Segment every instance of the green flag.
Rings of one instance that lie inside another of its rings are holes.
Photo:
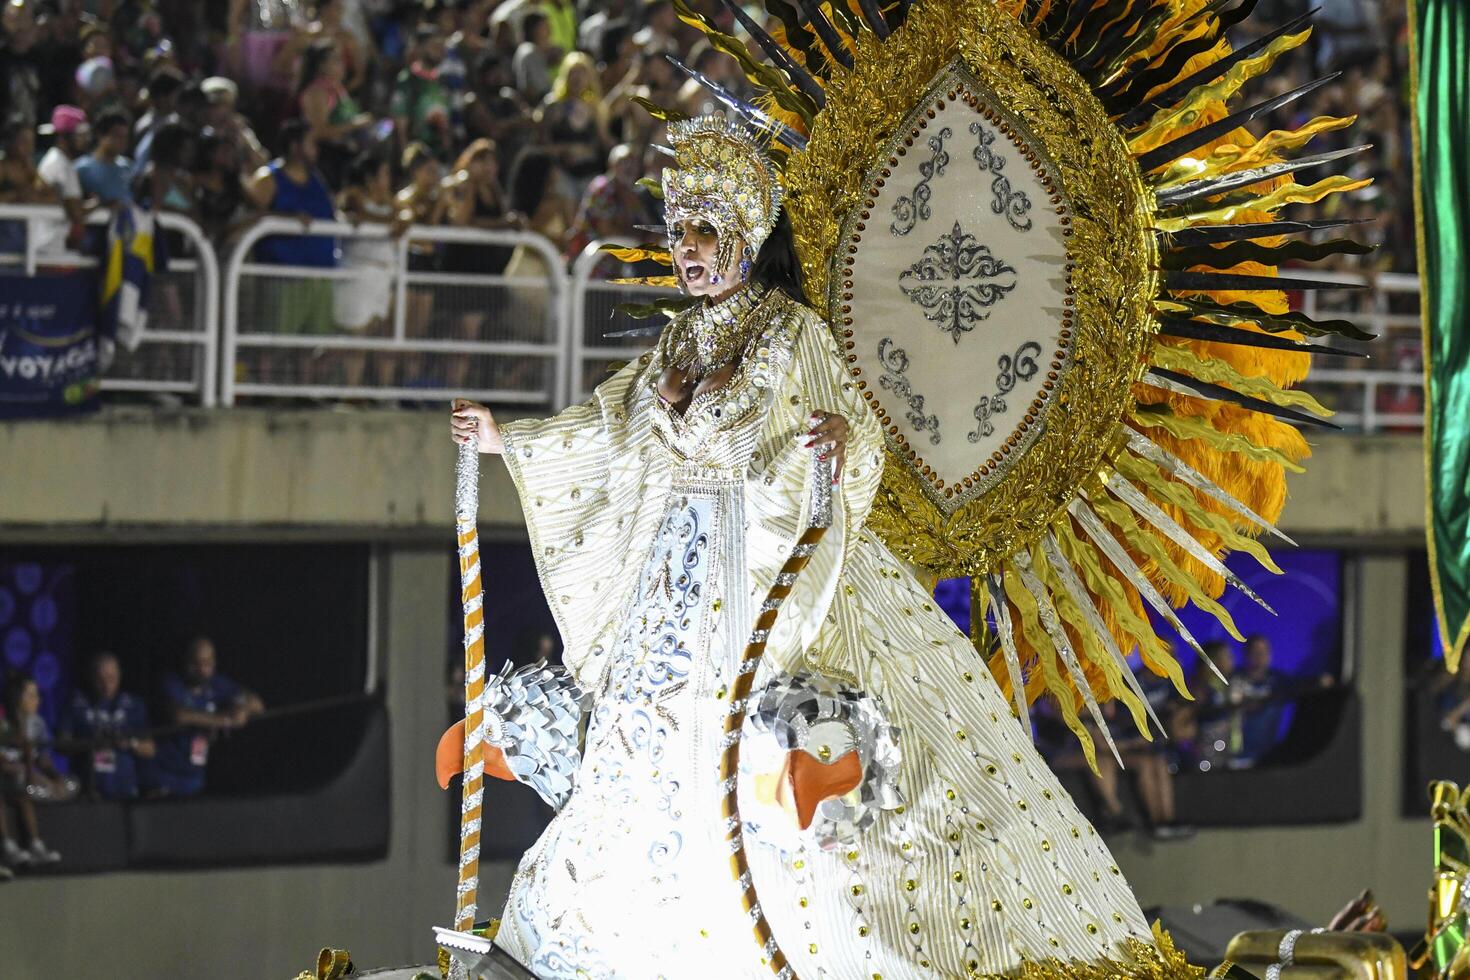
[[[1425,371],[1425,439],[1427,499],[1427,537],[1432,586],[1448,669],[1455,670],[1470,633],[1470,3],[1465,0],[1409,0],[1410,13],[1416,193]]]

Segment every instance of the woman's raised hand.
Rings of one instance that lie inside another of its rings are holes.
[[[842,473],[849,433],[849,424],[843,415],[819,411],[812,414],[809,419],[813,427],[805,434],[797,438],[805,440],[805,447],[819,450],[819,458],[831,460],[833,465],[833,484],[837,483]]]
[[[456,399],[453,403],[451,418],[452,439],[458,444],[468,444],[475,441],[481,453],[502,454],[504,445],[500,430],[490,411],[485,406],[463,399]]]

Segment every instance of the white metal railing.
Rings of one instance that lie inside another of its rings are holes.
[[[180,234],[190,246],[190,255],[169,256],[168,271],[154,276],[150,289],[149,319],[136,351],[120,350],[101,381],[102,390],[155,392],[192,396],[205,408],[215,404],[217,389],[215,381],[219,352],[219,268],[215,250],[199,226],[186,216],[161,210],[154,214],[159,227]],[[0,224],[10,223],[24,235],[20,251],[0,250],[0,274],[35,275],[38,269],[96,268],[98,258],[68,250],[61,242],[68,222],[60,205],[0,204]],[[94,211],[87,219],[90,225],[106,225],[111,215],[106,209]],[[184,286],[188,287],[189,301],[183,301]]]
[[[652,345],[658,329],[666,322],[661,319],[635,320],[616,311],[617,306],[626,303],[648,303],[661,296],[677,295],[677,291],[647,285],[611,284],[593,277],[598,266],[617,261],[599,250],[605,245],[629,246],[635,244],[631,239],[609,238],[591,241],[577,257],[571,267],[568,309],[570,350],[568,358],[570,373],[566,388],[571,401],[581,401],[588,397],[610,364],[638,355]],[[641,329],[648,332],[638,336],[611,337],[607,334]]]
[[[202,405],[233,404],[238,396],[420,400],[452,394],[555,410],[587,397],[611,364],[635,356],[650,346],[662,319],[639,321],[617,312],[616,306],[674,294],[658,287],[606,283],[608,265],[623,265],[598,250],[603,244],[632,244],[624,238],[591,242],[567,270],[549,241],[533,233],[415,225],[394,238],[386,226],[264,217],[247,231],[225,263],[223,279],[217,254],[196,224],[182,216],[162,211],[159,224],[184,236],[194,254],[173,259],[154,291],[150,322],[138,352],[120,354],[103,388],[193,395]],[[1370,343],[1330,342],[1370,354],[1371,360],[1318,355],[1306,387],[1336,411],[1335,422],[1351,431],[1419,430],[1423,395],[1417,276],[1401,274],[1370,275],[1283,269],[1284,289],[1295,276],[1369,285],[1359,293],[1302,291],[1295,295],[1297,307],[1313,317],[1347,319],[1378,337]],[[374,329],[349,331],[329,322],[292,332],[277,332],[273,304],[260,293],[291,294],[291,282],[317,283],[317,294],[333,293],[316,315],[335,319],[336,299],[369,290],[382,300],[383,320]],[[379,266],[350,263],[330,268],[299,268],[254,261],[251,252],[264,237],[319,234],[351,243],[381,243]],[[63,222],[61,208],[48,205],[0,205],[0,220],[24,225],[24,247],[0,250],[0,273],[95,264],[95,258],[39,248],[43,234]],[[422,268],[409,257],[455,245],[479,248],[522,249],[544,266],[537,274],[507,275]],[[348,377],[348,358],[358,359],[358,377]],[[643,327],[642,335],[608,336]],[[181,302],[186,282],[193,291]]]
[[[394,237],[387,225],[298,220],[275,216],[262,218],[243,235],[226,262],[223,296],[220,402],[232,405],[238,396],[420,400],[452,393],[484,401],[562,407],[567,403],[566,277],[561,259],[547,239],[534,233],[415,225]],[[256,244],[267,237],[322,236],[349,243],[378,242],[384,246],[382,264],[349,263],[326,268],[291,267],[251,260]],[[546,273],[510,278],[500,274],[411,268],[410,258],[443,246],[527,251],[542,261]],[[381,321],[373,330],[340,328],[334,320],[343,303],[361,301],[353,292],[370,290],[383,307]],[[351,369],[349,360],[371,356],[375,364]],[[277,332],[283,326],[307,329]],[[282,286],[295,281],[307,288]]]
[[[1296,294],[1298,309],[1315,319],[1346,319],[1376,337],[1370,342],[1345,342],[1336,337],[1325,341],[1369,354],[1367,359],[1317,355],[1305,386],[1336,412],[1332,420],[1346,431],[1365,432],[1421,430],[1422,424],[1423,387],[1421,326],[1419,306],[1420,284],[1417,275],[1397,273],[1361,274],[1290,268],[1280,270],[1288,290],[1291,277],[1369,286],[1362,292],[1301,291]]]

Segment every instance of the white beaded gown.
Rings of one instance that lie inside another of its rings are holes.
[[[885,812],[853,842],[833,849],[763,847],[759,828],[747,828],[747,849],[762,908],[796,977],[850,980],[988,976],[1189,976],[1167,943],[1160,947],[1106,846],[1048,770],[973,647],[911,573],[863,524],[881,475],[883,439],[826,326],[814,312],[779,292],[749,288],[727,302],[749,321],[751,339],[729,385],[698,398],[679,416],[654,393],[663,362],[657,349],[617,372],[587,402],[550,419],[505,424],[505,458],[521,497],[543,587],[564,637],[566,663],[593,700],[584,753],[571,798],[519,864],[495,941],[541,978],[759,978],[772,976],[738,898],[720,815],[719,763],[729,687],[760,602],[806,523],[812,454],[802,443],[814,409],[842,413],[851,422],[847,466],[837,495],[836,520],[782,611],[755,686],[782,671],[813,671],[879,698],[899,731],[901,808]]]

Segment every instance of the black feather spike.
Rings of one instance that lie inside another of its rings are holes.
[[[1160,26],[1169,14],[1168,8],[1157,7],[1147,12],[1140,20],[1132,21],[1109,33],[1079,69],[1090,78],[1101,79],[1116,69],[1115,65],[1128,51],[1151,43]]]
[[[1281,221],[1210,225],[1199,225],[1173,232],[1161,233],[1170,245],[1179,248],[1211,244],[1220,242],[1235,241],[1300,234],[1333,229],[1371,222],[1375,219],[1352,219]]]
[[[1360,153],[1370,148],[1371,144],[1355,146],[1234,172],[1215,177],[1190,182],[1158,191],[1156,197],[1159,208],[1172,208],[1197,198],[1214,196],[1289,174],[1312,168]]]
[[[1367,284],[1331,282],[1319,280],[1239,274],[1194,272],[1173,270],[1167,270],[1163,277],[1165,289],[1172,291],[1279,290],[1360,290],[1368,288]]]
[[[889,27],[880,10],[877,0],[859,0],[859,4],[864,19],[868,26],[880,40],[886,39],[890,34]]]
[[[1081,17],[1094,0],[1054,0],[1047,8],[1046,14],[1036,21],[1034,25],[1039,36],[1050,45],[1056,47],[1056,36],[1069,14],[1079,6],[1085,8],[1077,14]]]
[[[1155,8],[1144,21],[1136,34],[1124,40],[1120,48],[1106,59],[1092,74],[1099,81],[1109,79],[1119,73],[1126,62],[1136,54],[1152,45],[1156,39],[1159,31],[1169,14],[1167,8]]]
[[[1142,98],[1156,86],[1173,81],[1190,59],[1212,50],[1219,41],[1218,25],[1196,37],[1187,36],[1199,22],[1219,10],[1229,0],[1214,0],[1172,33],[1176,40],[1163,54],[1163,62],[1151,69],[1146,63],[1138,66],[1103,88],[1100,93],[1104,99],[1126,103],[1131,107],[1130,98]]]
[[[1341,71],[1336,71],[1274,98],[1251,105],[1220,120],[1192,131],[1140,156],[1137,161],[1141,173],[1146,174],[1199,147],[1221,137],[1248,122],[1288,104],[1336,79],[1341,75]]]
[[[830,22],[849,38],[855,39],[861,31],[861,22],[852,12],[846,3],[834,3],[828,4],[831,11]]]
[[[765,0],[766,9],[782,22],[787,42],[802,53],[807,71],[818,76],[825,77],[827,73],[827,61],[816,41],[816,37],[808,30],[803,15],[787,0]]]
[[[602,333],[603,339],[615,339],[656,336],[663,332],[665,325],[660,325],[637,327]]]
[[[1219,248],[1208,245],[1172,249],[1161,256],[1161,267],[1168,269],[1184,269],[1192,266],[1203,265],[1221,269],[1232,268],[1244,262],[1257,262],[1269,265],[1278,265],[1286,261],[1314,262],[1333,255],[1365,255],[1374,252],[1375,246],[1349,239],[1336,239],[1323,242],[1290,241],[1277,246],[1266,246],[1247,241],[1238,241]]]
[[[1119,19],[1127,21],[1132,0],[1104,0],[1101,5],[1095,6],[1089,11],[1076,32],[1077,43],[1070,47],[1070,56],[1073,60],[1095,48],[1107,30],[1114,26]],[[1066,51],[1069,32],[1058,37],[1059,49]]]
[[[1359,351],[1310,343],[1264,333],[1224,326],[1173,316],[1160,316],[1160,333],[1173,337],[1242,346],[1351,357],[1368,358],[1367,354]]]
[[[1136,24],[1143,14],[1128,8],[1128,0],[1116,0],[1097,16],[1085,22],[1078,36],[1080,42],[1085,40],[1089,43],[1080,43],[1068,60],[1080,70],[1085,66],[1093,64],[1098,60],[1097,56],[1103,47],[1120,39]]]
[[[1283,313],[1269,313],[1250,303],[1241,302],[1224,304],[1200,298],[1168,297],[1166,302],[1184,307],[1196,316],[1232,323],[1251,323],[1270,333],[1290,330],[1313,336],[1335,334],[1355,340],[1370,341],[1376,337],[1346,319],[1316,320],[1296,310]]]
[[[1320,417],[1288,407],[1279,406],[1267,401],[1246,395],[1221,385],[1199,380],[1181,373],[1157,367],[1151,367],[1144,380],[1154,379],[1156,386],[1209,400],[1231,403],[1249,410],[1271,415],[1279,419],[1336,429],[1341,427]]]
[[[828,56],[850,70],[854,65],[853,59],[843,44],[835,28],[826,19],[813,0],[796,0],[798,6],[807,23],[811,26],[827,50]]]
[[[1090,13],[1095,5],[1096,0],[1073,0],[1064,18],[1060,19],[1045,36],[1055,49],[1061,50],[1065,47],[1066,41],[1081,25],[1083,21]],[[1054,10],[1059,13],[1062,6],[1061,0],[1055,0]]]
[[[1318,7],[1289,21],[1281,26],[1233,52],[1229,55],[1191,74],[1125,114],[1117,120],[1117,126],[1126,130],[1141,124],[1160,108],[1173,104],[1201,85],[1210,83],[1240,62],[1252,57],[1282,36],[1295,33],[1300,26],[1309,21],[1322,8]]]
[[[1218,21],[1218,34],[1223,36],[1226,32],[1249,17],[1256,6],[1259,0],[1245,0],[1240,5],[1221,14]]]
[[[753,39],[777,69],[783,71],[804,95],[816,105],[819,111],[825,106],[825,93],[810,74],[790,57],[778,42],[734,0],[720,0],[721,4],[727,9]]]

